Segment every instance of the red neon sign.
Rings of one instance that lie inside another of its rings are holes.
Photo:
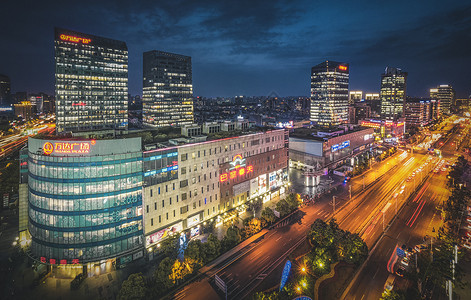
[[[84,106],[87,104],[84,102],[80,102],[76,103],[72,103],[72,106]]]
[[[63,34],[62,34],[59,36],[61,40],[67,41],[75,43],[79,43],[88,44],[91,42],[91,39],[78,37],[74,36],[67,35]]]
[[[53,153],[72,154],[81,154],[90,152],[90,145],[94,145],[96,143],[93,139],[91,142],[54,142],[54,144],[50,142],[46,142],[43,146],[43,152],[45,155],[49,155]]]
[[[341,70],[346,71],[347,70],[347,66],[340,65],[339,68]]]
[[[238,177],[236,176],[242,176],[249,173],[253,173],[253,167],[252,165],[246,166],[246,160],[242,157],[243,156],[239,154],[235,156],[234,157],[233,161],[229,163],[231,167],[229,173],[225,173],[220,175],[220,182],[224,182],[228,180],[229,179],[234,179]]]

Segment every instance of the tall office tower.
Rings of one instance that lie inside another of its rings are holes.
[[[406,96],[406,82],[408,73],[401,70],[397,68],[387,67],[384,74],[381,75],[381,116],[383,120],[391,120],[396,121],[399,119],[404,117],[404,104]]]
[[[86,34],[65,29],[55,28],[55,65],[56,119],[57,133],[101,130],[106,129],[128,129],[128,105],[127,101],[128,89],[128,50],[125,42]]]
[[[361,91],[350,91],[349,94],[349,105],[354,105],[352,104],[357,103],[360,102],[363,98],[363,92]]]
[[[349,96],[348,92],[349,80],[349,64],[330,61],[326,61],[311,68],[311,97],[310,120],[316,124],[324,127],[340,125],[348,122],[348,104]]]
[[[9,104],[10,100],[11,88],[11,82],[9,77],[5,75],[0,74],[0,105],[4,105]]]
[[[430,89],[430,99],[439,101],[440,109],[440,114],[444,114],[443,113],[447,114],[451,113],[451,108],[454,103],[455,96],[455,92],[452,86],[450,85],[440,85],[436,88]]]
[[[146,52],[143,55],[143,125],[152,127],[175,126],[180,126],[194,123],[193,106],[192,71],[191,57],[155,50]]]

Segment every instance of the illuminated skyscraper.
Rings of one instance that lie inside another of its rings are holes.
[[[10,79],[8,76],[0,74],[0,104],[2,105],[9,104],[11,91],[11,84]]]
[[[324,127],[340,125],[348,122],[348,113],[349,95],[348,91],[349,79],[349,64],[330,61],[326,61],[311,68],[311,101],[310,120],[316,124]]]
[[[383,120],[391,120],[396,121],[399,119],[404,117],[404,104],[406,96],[406,82],[408,73],[401,70],[397,68],[387,67],[384,74],[381,75],[381,116]]]
[[[436,88],[430,89],[430,99],[439,101],[440,109],[440,114],[444,113],[448,114],[451,113],[451,108],[454,103],[455,96],[455,92],[452,86],[450,85],[440,85]]]
[[[155,50],[143,53],[143,124],[146,126],[158,127],[169,126],[180,126],[193,123],[193,101],[192,78],[192,70],[191,57]]]
[[[125,42],[105,38],[59,28],[55,28],[55,62],[56,118],[57,132],[65,132],[90,131],[106,129],[127,129],[128,123],[127,97],[128,93],[128,50]]]

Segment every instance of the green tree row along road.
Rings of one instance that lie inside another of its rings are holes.
[[[263,292],[259,292],[254,295],[254,299],[258,300],[271,299],[276,300],[293,299],[298,296],[303,295],[316,299],[314,286],[317,280],[323,275],[331,272],[331,266],[340,261],[358,267],[365,260],[368,255],[368,248],[365,242],[357,235],[341,229],[333,218],[328,223],[318,218],[311,226],[306,236],[311,247],[308,253],[296,259],[293,264],[292,273],[286,285],[281,291]]]
[[[229,227],[223,239],[219,240],[215,235],[211,234],[204,243],[200,240],[191,240],[184,251],[184,259],[177,258],[179,248],[178,241],[178,236],[174,235],[163,241],[160,246],[161,260],[151,279],[147,278],[141,273],[130,275],[128,279],[124,281],[118,296],[119,299],[143,299],[147,297],[161,297],[177,286],[181,285],[188,279],[195,276],[199,269],[234,247],[242,241],[252,236],[278,220],[272,209],[267,207],[262,212],[261,218],[249,218],[244,220],[242,229],[235,226]],[[276,205],[276,209],[280,214],[280,219],[297,209],[301,202],[299,195],[291,194],[279,201]]]

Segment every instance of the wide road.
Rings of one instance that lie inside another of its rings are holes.
[[[181,289],[174,295],[174,299],[216,299],[222,295],[216,292],[213,279],[215,274],[222,278],[228,285],[228,299],[243,299],[249,297],[266,278],[270,277],[271,272],[281,265],[296,246],[303,242],[311,224],[318,218],[326,220],[333,216],[333,196],[335,196],[336,216],[340,222],[342,228],[357,232],[365,230],[374,219],[376,210],[381,210],[383,204],[390,200],[391,193],[397,192],[414,169],[421,165],[427,157],[421,154],[410,154],[406,153],[398,154],[382,163],[377,164],[364,176],[355,179],[348,185],[340,185],[332,193],[325,195],[314,205],[300,209],[300,213],[304,215],[299,222],[283,227],[270,230],[265,236],[242,249],[204,274],[204,279],[190,284]],[[350,201],[349,188],[350,184],[354,195]],[[409,184],[414,184],[413,180]]]
[[[438,172],[433,172],[429,173],[430,176],[419,190],[409,198],[407,203],[396,219],[383,237],[379,241],[364,267],[352,283],[351,288],[344,299],[379,299],[384,289],[384,285],[387,278],[390,274],[387,269],[387,265],[396,246],[400,246],[404,244],[410,247],[423,243],[425,236],[431,237],[435,236],[438,229],[442,222],[437,206],[448,197],[450,193],[446,186],[447,178],[447,170],[444,170],[447,162],[455,160],[456,138],[460,136],[458,132],[451,135],[441,147],[444,163]],[[403,287],[406,283],[400,277],[397,284]],[[382,229],[377,231],[382,233]],[[395,266],[394,271],[398,268]]]

